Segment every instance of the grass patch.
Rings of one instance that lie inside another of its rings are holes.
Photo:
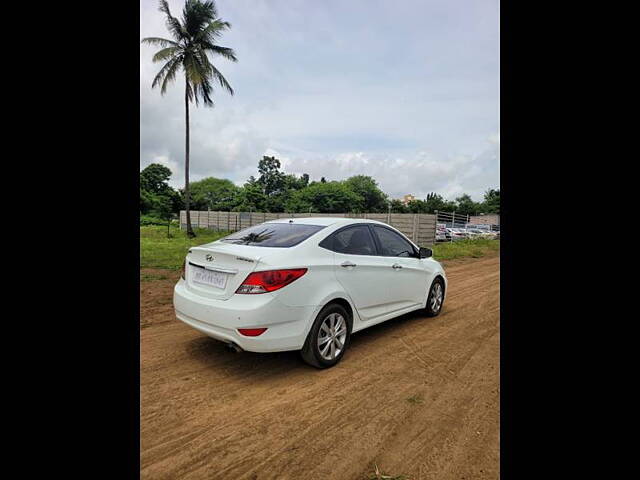
[[[140,226],[147,226],[154,225],[163,226],[167,227],[167,220],[157,217],[153,215],[140,215]],[[171,225],[178,226],[178,221],[176,220],[171,220]]]
[[[370,473],[367,478],[370,480],[410,480],[404,475],[391,475],[384,473],[378,468],[377,463],[374,466],[374,472]]]
[[[170,278],[166,275],[160,274],[159,275],[146,273],[141,273],[140,276],[140,281],[142,282],[146,282],[160,280],[166,280]]]
[[[180,230],[177,226],[171,226],[170,232],[170,238],[167,238],[167,226],[140,226],[140,267],[179,270],[190,247],[209,243],[227,235],[229,232],[217,232],[207,229],[195,229],[197,236],[194,240],[188,238],[185,231]],[[498,252],[500,248],[500,241],[487,239],[472,239],[453,242],[443,242],[433,246],[434,258],[438,260],[449,260],[458,258],[469,257],[479,258],[489,253]],[[141,281],[149,281],[160,278],[152,278],[148,275],[141,275]]]
[[[407,397],[407,402],[408,402],[413,405],[419,405],[424,403],[424,401],[421,394],[416,394],[412,396],[408,398]]]
[[[434,259],[439,260],[448,260],[466,257],[479,258],[494,252],[499,252],[500,248],[500,240],[484,239],[479,238],[475,239],[467,239],[454,242],[443,242],[432,246]]]
[[[196,246],[212,242],[228,234],[228,232],[217,232],[206,229],[194,229],[197,236],[193,239],[188,238],[185,231],[181,231],[179,228],[172,226],[169,232],[172,238],[167,238],[167,226],[140,226],[140,268],[157,268],[175,270],[179,270],[190,247]],[[144,281],[143,274],[140,279]]]

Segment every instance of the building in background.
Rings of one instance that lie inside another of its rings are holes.
[[[410,194],[407,194],[403,196],[402,200],[401,200],[404,205],[406,205],[410,202],[415,200],[416,199],[414,195]]]
[[[500,225],[500,214],[482,214],[484,215],[470,216],[469,219],[469,223],[472,224],[497,225]]]

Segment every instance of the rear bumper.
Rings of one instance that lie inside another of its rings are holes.
[[[301,349],[318,308],[314,306],[292,307],[284,304],[271,294],[247,295],[235,295],[227,300],[218,300],[201,297],[186,289],[184,280],[179,280],[174,289],[174,305],[176,317],[188,325],[215,339],[226,342],[234,342],[244,350],[255,352],[271,352]],[[237,328],[258,328],[267,327],[266,331],[258,337],[247,337],[240,334]]]

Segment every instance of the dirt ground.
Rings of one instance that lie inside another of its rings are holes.
[[[141,479],[367,479],[377,465],[385,474],[404,475],[409,479],[499,479],[499,256],[444,262],[449,281],[449,291],[441,315],[430,319],[411,313],[352,335],[352,343],[340,364],[329,370],[317,370],[302,363],[297,352],[265,354],[227,352],[224,345],[179,322],[173,315],[172,289],[179,273],[144,269],[144,274],[169,278],[141,282]]]

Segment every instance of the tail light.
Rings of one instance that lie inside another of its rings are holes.
[[[307,272],[307,268],[302,268],[298,269],[289,269],[265,271],[251,273],[244,281],[237,290],[236,293],[241,294],[258,294],[275,291],[291,283],[301,277]]]
[[[241,328],[237,331],[241,334],[245,336],[249,336],[253,337],[258,336],[265,332],[268,328],[259,328],[247,329]]]

